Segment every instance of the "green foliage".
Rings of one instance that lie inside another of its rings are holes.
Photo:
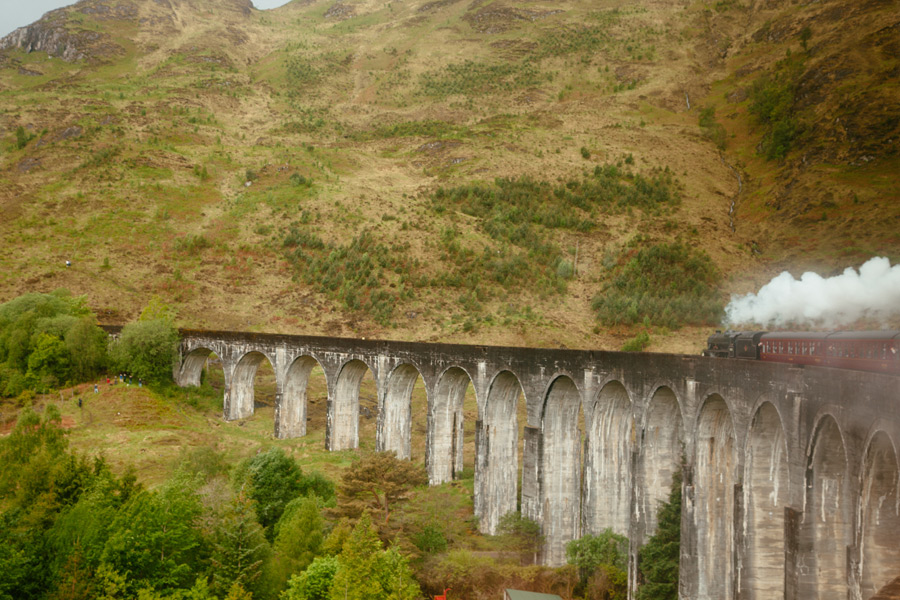
[[[347,541],[340,556],[338,569],[334,577],[331,592],[331,600],[412,600],[418,598],[421,593],[418,585],[413,578],[406,559],[394,547],[382,552],[382,545],[367,513],[364,513]]]
[[[290,502],[301,495],[303,491],[301,470],[297,463],[280,448],[272,448],[251,458],[239,469],[236,484],[241,488],[245,483],[249,483],[249,497],[254,501],[257,519],[266,530],[267,539],[274,539],[274,528]]]
[[[145,587],[164,592],[183,587],[187,587],[194,581],[203,541],[195,523],[201,513],[201,506],[198,498],[191,489],[182,482],[173,482],[158,491],[143,491],[134,496],[118,513],[110,525],[111,533],[103,549],[102,560],[119,573],[127,574],[129,588],[133,591]]]
[[[627,352],[642,352],[646,347],[650,345],[650,335],[646,332],[640,332],[634,337],[627,341],[622,347],[622,351]]]
[[[311,497],[294,499],[286,507],[282,516],[276,525],[273,548],[274,552],[274,563],[273,568],[280,587],[285,583],[291,574],[304,571],[313,561],[320,551],[324,538],[324,523],[316,500]]]
[[[96,319],[87,307],[84,297],[74,297],[64,290],[58,290],[49,294],[32,293],[21,296],[0,306],[0,395],[17,396],[28,390],[43,392],[72,380],[80,381],[95,376],[106,363],[106,334],[95,325]]]
[[[505,539],[505,545],[514,549],[526,556],[530,555],[532,561],[536,563],[538,554],[544,543],[544,538],[539,524],[516,511],[505,514],[500,520],[497,527],[497,533]]]
[[[261,527],[254,517],[252,501],[241,492],[231,502],[217,528],[211,559],[213,570],[212,589],[221,596],[229,593],[237,584],[244,590],[257,594],[261,591],[261,576],[263,572],[263,565],[270,555],[271,550],[265,538]]]
[[[420,87],[423,94],[431,97],[440,98],[453,95],[475,96],[505,92],[539,85],[549,80],[549,75],[542,73],[532,62],[489,64],[467,60],[460,63],[450,64],[440,69],[424,73],[420,79]]]
[[[566,554],[568,563],[577,567],[581,577],[581,585],[584,589],[586,599],[597,600],[624,600],[627,596],[628,539],[621,535],[615,534],[610,528],[597,535],[587,535],[566,545]]]
[[[15,133],[16,137],[16,146],[18,149],[22,149],[36,136],[33,134],[27,134],[23,126],[18,126]]]
[[[591,305],[605,325],[648,323],[675,329],[684,324],[711,325],[720,322],[722,307],[716,289],[720,276],[718,270],[704,251],[694,249],[680,242],[655,244],[627,255],[615,269],[612,281],[594,299]]]
[[[384,325],[390,324],[400,294],[388,290],[394,278],[392,274],[407,274],[412,263],[408,257],[408,245],[400,244],[387,245],[377,242],[371,233],[364,232],[345,245],[325,244],[320,238],[293,225],[287,233],[283,241],[287,256],[304,282],[337,299],[349,310],[361,310],[371,314],[376,321]]]
[[[641,583],[637,591],[637,600],[677,600],[678,594],[682,500],[681,470],[674,473],[668,501],[660,507],[656,532],[639,551],[639,567]]]
[[[591,156],[591,154],[587,147],[582,146],[580,150],[581,156],[585,159],[589,159]]]
[[[412,540],[415,546],[424,553],[431,553],[442,552],[446,550],[448,544],[441,527],[436,524],[428,524],[420,531],[413,535]]]
[[[179,340],[178,331],[169,320],[156,318],[151,320],[144,320],[131,323],[124,326],[118,339],[110,347],[110,357],[116,369],[128,373],[148,383],[161,384],[171,381],[173,365],[177,357],[177,347]]]
[[[795,107],[800,79],[804,69],[804,57],[798,54],[786,58],[778,62],[773,73],[764,75],[756,80],[750,90],[750,102],[749,111],[765,129],[761,145],[762,153],[770,160],[783,158],[790,149],[794,141],[802,132],[802,125],[796,113]]]
[[[338,558],[333,556],[317,557],[307,569],[298,575],[292,575],[287,590],[280,596],[280,600],[328,600],[331,596],[331,591],[334,578],[339,566]]]
[[[174,245],[175,249],[186,254],[192,254],[202,250],[208,248],[212,245],[204,235],[200,234],[192,234],[176,239]]]
[[[705,107],[700,110],[699,115],[699,125],[705,137],[711,140],[720,150],[724,150],[726,146],[726,132],[723,126],[715,120],[715,107]]]

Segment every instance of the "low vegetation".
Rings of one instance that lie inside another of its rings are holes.
[[[675,328],[684,324],[713,325],[721,321],[723,304],[718,292],[719,272],[706,253],[680,242],[654,244],[650,246],[635,243],[633,248],[623,254],[613,269],[612,281],[593,299],[592,306],[601,322],[610,326],[623,324],[632,325],[640,323]]]

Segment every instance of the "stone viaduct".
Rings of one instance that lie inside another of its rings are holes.
[[[306,388],[311,369],[318,364],[324,372],[328,391],[326,445],[330,451],[358,447],[359,384],[368,369],[376,382],[378,403],[376,447],[409,458],[411,419],[427,419],[426,466],[431,485],[446,482],[462,469],[463,397],[471,382],[477,401],[474,508],[483,532],[494,533],[501,515],[516,510],[540,523],[545,536],[544,563],[563,564],[567,541],[609,528],[630,538],[629,577],[632,591],[637,583],[637,550],[656,529],[657,508],[667,499],[673,474],[681,467],[683,501],[679,596],[695,600],[869,598],[900,573],[900,500],[897,444],[900,440],[900,378],[870,373],[692,356],[436,344],[228,332],[183,330],[176,382],[183,386],[198,385],[204,361],[211,352],[221,357],[225,377],[224,416],[228,421],[252,415],[255,371],[268,359],[276,376],[275,436],[286,439],[306,434]],[[419,376],[427,393],[427,415],[411,415],[411,392]],[[527,409],[521,466],[516,405],[522,394]]]

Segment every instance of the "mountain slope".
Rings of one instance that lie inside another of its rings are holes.
[[[264,13],[239,0],[84,0],[0,41],[0,127],[7,133],[0,161],[0,234],[7,252],[0,256],[0,298],[63,286],[85,294],[106,320],[131,319],[153,293],[176,305],[185,326],[492,343],[616,348],[634,329],[598,326],[590,302],[643,247],[670,242],[708,253],[722,274],[721,293],[751,291],[783,267],[842,269],[877,253],[897,258],[898,20],[897,3],[676,2],[644,0],[623,8],[612,2],[296,2]],[[694,351],[709,329],[703,326],[672,333],[654,326],[652,350]]]

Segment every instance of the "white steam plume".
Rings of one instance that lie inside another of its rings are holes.
[[[900,263],[892,267],[888,258],[878,257],[871,259],[861,266],[858,273],[854,268],[848,268],[840,275],[824,278],[814,272],[806,272],[798,280],[785,271],[761,288],[757,294],[750,294],[740,297],[733,296],[725,311],[727,324],[754,323],[765,326],[807,323],[833,327],[852,323],[862,318],[884,319],[900,313]]]

